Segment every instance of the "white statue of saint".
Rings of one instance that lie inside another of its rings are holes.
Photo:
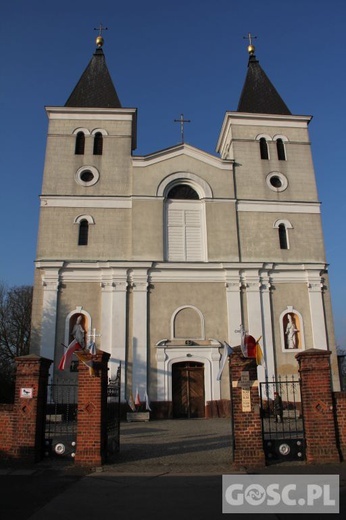
[[[288,314],[288,320],[285,332],[286,338],[287,336],[287,348],[289,349],[293,349],[297,348],[297,334],[298,330],[295,325],[294,319],[291,314]]]
[[[73,328],[72,333],[73,338],[78,342],[83,349],[84,349],[85,345],[85,332],[81,324],[82,319],[82,315],[79,315]]]

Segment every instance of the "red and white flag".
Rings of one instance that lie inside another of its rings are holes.
[[[63,355],[58,366],[58,369],[61,370],[69,369],[71,364],[73,353],[77,350],[81,350],[82,348],[80,344],[74,339],[68,346],[66,351]]]

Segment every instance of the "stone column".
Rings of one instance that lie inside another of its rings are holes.
[[[295,356],[299,364],[299,371],[301,379],[301,393],[306,445],[306,452],[307,462],[312,463],[325,463],[340,462],[339,455],[336,445],[336,436],[334,420],[331,382],[330,363],[330,358],[331,352],[313,348],[299,353]]]
[[[231,400],[233,424],[233,463],[235,467],[256,467],[265,465],[265,457],[262,438],[262,429],[260,413],[259,391],[258,386],[256,360],[242,357],[240,347],[235,347],[234,352],[230,357]]]
[[[271,287],[268,274],[262,274],[261,297],[262,301],[263,317],[263,337],[260,343],[263,347],[266,363],[266,376],[270,382],[275,375],[275,363],[274,348],[272,324],[271,297],[270,293]],[[265,380],[265,374],[263,369],[261,366],[258,370],[260,379]],[[264,378],[261,377],[263,373]]]
[[[110,354],[98,350],[96,356],[89,356],[93,359],[94,375],[89,374],[89,367],[80,361],[78,367],[78,404],[76,452],[75,460],[76,464],[83,466],[93,467],[102,465],[105,461],[107,446],[107,421],[106,417],[107,409],[108,362]]]
[[[52,361],[35,355],[29,355],[16,358],[17,372],[16,370],[15,398],[13,410],[14,416],[13,440],[12,443],[11,455],[22,462],[36,462],[42,459],[44,451],[44,435],[48,379],[49,369]]]

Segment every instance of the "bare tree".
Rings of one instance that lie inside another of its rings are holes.
[[[8,394],[13,390],[15,364],[14,363],[15,357],[25,355],[29,353],[31,332],[31,318],[32,298],[33,288],[30,286],[20,286],[8,288],[3,284],[0,284],[0,378],[1,382],[0,389],[0,401],[8,401]]]

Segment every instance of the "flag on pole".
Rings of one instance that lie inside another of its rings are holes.
[[[128,401],[129,406],[131,410],[135,412],[136,410],[135,403],[132,392],[130,392],[130,395]]]
[[[231,346],[225,341],[224,342],[224,347],[222,356],[220,364],[220,367],[219,371],[217,375],[217,380],[220,381],[222,376],[222,373],[226,363],[228,356],[232,354],[233,352],[233,350]]]
[[[88,346],[89,353],[92,355],[96,355],[96,346],[94,341],[91,341]]]
[[[247,348],[245,342],[246,332],[245,334],[245,329],[242,324],[240,327],[241,339],[241,350],[244,357],[247,357]]]
[[[86,352],[82,350],[80,351],[75,352],[76,358],[89,368],[89,372],[90,376],[95,376],[94,363],[90,353]]]
[[[148,398],[147,390],[144,395],[145,403],[145,409],[148,411],[152,411],[150,407],[149,396]]]
[[[136,392],[135,405],[138,406],[142,405],[141,404],[139,393],[138,389],[137,387]]]
[[[264,357],[263,352],[259,343],[259,342],[261,338],[259,338],[256,343],[256,361],[257,365],[262,365],[265,369],[266,367],[266,365]]]
[[[245,334],[244,341],[246,352],[246,353],[245,357],[250,358],[255,358],[256,356],[256,341],[254,337],[250,335]]]
[[[69,369],[71,364],[73,353],[78,350],[82,349],[81,345],[74,339],[68,346],[66,351],[63,355],[59,363],[58,368],[60,370],[62,370]]]

